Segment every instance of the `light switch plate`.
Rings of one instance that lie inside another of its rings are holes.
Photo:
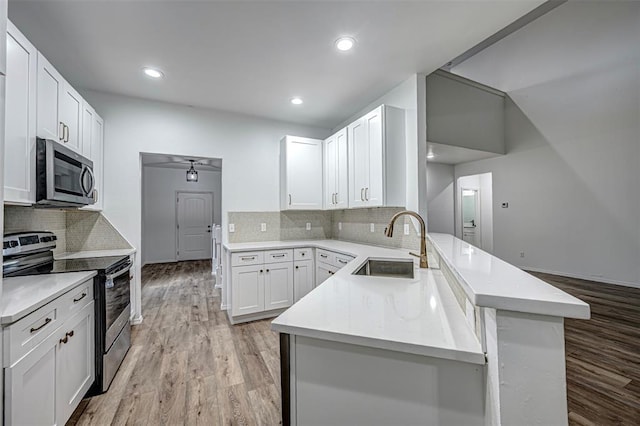
[[[370,232],[373,232],[371,233],[375,232],[375,225],[374,223],[370,223]]]
[[[261,232],[266,232],[267,228],[266,223],[261,223]]]
[[[235,224],[231,223],[229,225],[229,232],[231,233],[235,232]]]
[[[409,224],[404,224],[404,235],[409,235],[410,233],[410,231]]]
[[[306,223],[306,229],[307,231],[311,230],[311,223]]]

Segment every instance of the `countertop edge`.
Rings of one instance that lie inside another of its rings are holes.
[[[69,284],[63,288],[59,289],[55,292],[23,309],[11,315],[2,314],[0,318],[0,324],[4,326],[8,324],[14,323],[52,301],[97,275],[97,271],[84,271],[80,272],[73,272],[80,275]]]
[[[74,252],[64,252],[53,256],[56,260],[77,259],[92,257],[101,257],[118,256],[120,255],[125,256],[133,254],[137,251],[135,248],[127,248],[123,249],[116,249],[94,250],[89,250]]]

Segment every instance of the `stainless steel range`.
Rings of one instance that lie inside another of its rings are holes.
[[[104,393],[109,387],[130,346],[130,270],[132,265],[129,256],[119,256],[58,260],[54,259],[52,251],[56,246],[57,237],[51,232],[44,231],[5,234],[3,245],[3,277],[96,270],[99,274],[94,278],[95,314],[96,381],[88,394],[93,395]]]

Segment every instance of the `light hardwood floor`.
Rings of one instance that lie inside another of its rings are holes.
[[[143,324],[133,328],[132,347],[107,394],[83,401],[68,424],[97,425],[120,424],[159,425],[197,424],[214,425],[276,425],[281,423],[280,409],[279,354],[278,335],[269,330],[269,320],[230,327],[224,312],[220,311],[220,292],[214,289],[208,261],[197,261],[154,265],[143,268]],[[640,290],[542,274],[535,274],[546,281],[582,299],[591,305],[592,320],[566,320],[565,325],[569,419],[570,425],[640,425]]]
[[[147,425],[276,425],[281,423],[280,408],[279,345],[278,335],[269,329],[269,321],[260,321],[242,325],[230,326],[224,312],[220,311],[220,290],[214,290],[210,261],[193,261],[148,266],[143,268],[142,281],[143,324],[132,328],[132,346],[108,392],[100,396],[84,400],[68,424],[89,425],[130,424]]]

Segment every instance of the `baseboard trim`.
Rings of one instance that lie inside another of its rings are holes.
[[[537,268],[527,267],[525,268],[520,268],[526,271],[544,273],[564,277],[580,279],[608,284],[618,285],[621,286],[635,288],[640,288],[640,283],[627,282],[625,281],[610,279],[603,277],[596,277],[557,271],[548,270],[543,268]]]
[[[170,263],[175,263],[179,262],[175,259],[168,259],[166,260],[159,260],[147,261],[143,264],[153,264]]]

